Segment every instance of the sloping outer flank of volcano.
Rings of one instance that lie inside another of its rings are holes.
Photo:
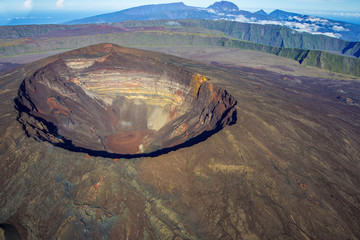
[[[360,112],[357,106],[348,105],[331,94],[331,88],[347,93],[359,93],[359,83],[355,81],[341,81],[297,76],[285,75],[260,69],[236,67],[217,62],[216,67],[167,55],[132,50],[135,54],[150,55],[185,71],[209,77],[214,85],[225,90],[237,100],[237,121],[196,144],[153,157],[138,157],[131,159],[96,156],[83,152],[70,151],[53,145],[48,141],[39,141],[27,136],[22,124],[17,121],[19,113],[14,106],[14,100],[23,81],[37,69],[44,69],[59,58],[50,57],[16,69],[0,76],[0,234],[9,234],[15,229],[23,239],[265,239],[360,239],[360,189],[360,141]],[[68,111],[55,96],[43,103],[53,107],[53,111],[65,116]],[[88,63],[71,63],[74,69]]]

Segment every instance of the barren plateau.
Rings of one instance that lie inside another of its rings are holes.
[[[18,234],[23,239],[90,239],[95,238],[116,239],[360,239],[360,170],[360,107],[360,82],[358,78],[299,65],[295,61],[250,51],[203,47],[145,47],[185,58],[137,50],[127,50],[169,64],[169,69],[181,69],[183,78],[189,72],[188,82],[194,80],[193,73],[211,80],[207,81],[227,93],[238,103],[232,107],[238,113],[233,125],[223,124],[221,129],[191,145],[184,145],[155,156],[136,156],[130,159],[112,156],[97,155],[90,151],[75,151],[62,146],[55,146],[51,139],[41,138],[26,129],[26,123],[19,113],[16,103],[22,83],[38,69],[58,69],[58,57],[52,56],[4,73],[0,77],[0,229],[5,236]],[[74,106],[57,101],[53,91],[35,106],[48,103],[49,98],[52,107],[41,118],[57,112],[63,115]],[[64,75],[68,70],[71,76],[78,74],[78,81],[93,83],[85,74],[80,75],[79,61],[67,65],[64,59],[60,73]],[[161,122],[157,121],[142,123],[148,130]],[[46,79],[39,75],[39,79],[60,80],[56,74],[50,74]],[[82,68],[97,71],[96,64],[87,66]],[[72,140],[82,142],[83,136],[75,135]],[[53,85],[52,80],[41,86]],[[151,106],[142,104],[151,111]],[[114,66],[120,65],[115,60]],[[156,67],[149,70],[156,72]]]

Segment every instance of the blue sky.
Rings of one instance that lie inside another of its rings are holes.
[[[135,0],[130,1],[96,0],[88,0],[84,1],[76,0],[0,0],[0,12],[15,10],[25,10],[23,11],[50,9],[65,10],[104,10],[105,12],[110,11],[116,11],[128,8],[142,5],[162,3],[177,2],[182,0]],[[305,11],[303,10],[312,11],[327,11],[350,12],[360,12],[360,0],[245,0],[233,0],[232,2],[236,4],[240,9],[251,10],[264,9],[268,11],[276,9]],[[207,7],[217,0],[183,0],[186,5],[202,7]]]
[[[55,24],[105,13],[118,11],[129,8],[143,5],[154,4],[177,2],[183,1],[187,6],[207,7],[215,2],[221,0],[133,0],[129,1],[97,0],[25,0],[0,0],[0,25],[44,24]],[[237,5],[240,9],[254,12],[263,9],[269,13],[277,8],[286,11],[338,20],[360,24],[360,0],[229,0]]]

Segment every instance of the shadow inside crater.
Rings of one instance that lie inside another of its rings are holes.
[[[21,238],[20,234],[16,228],[13,225],[5,223],[1,223],[0,226],[0,230],[3,230],[2,231],[2,233],[0,232],[3,236],[0,235],[0,239],[11,240],[21,240]]]
[[[112,153],[105,151],[98,151],[76,146],[72,143],[72,141],[64,138],[58,134],[58,129],[53,123],[49,122],[42,118],[34,116],[33,117],[38,121],[42,122],[52,134],[57,135],[58,138],[62,139],[63,143],[56,143],[50,142],[52,145],[66,149],[70,151],[89,154],[89,155],[94,157],[115,158],[132,159],[146,157],[156,157],[182,148],[186,148],[205,141],[214,134],[218,133],[218,132],[224,128],[219,122],[213,130],[209,131],[205,131],[197,136],[190,139],[182,143],[172,147],[163,148],[149,153],[129,154],[122,154]],[[20,118],[20,114],[23,112],[30,114],[29,109],[25,107],[16,99],[14,100],[15,108],[19,111],[19,115],[17,119],[22,125],[24,130],[28,137],[32,137],[27,132],[25,124],[19,120]],[[223,113],[223,117],[224,116],[228,115],[231,110],[232,114],[230,120],[226,125],[234,125],[237,121],[237,113],[236,109],[228,109]],[[49,142],[45,139],[40,140]]]

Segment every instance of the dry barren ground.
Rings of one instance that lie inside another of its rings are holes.
[[[33,239],[88,239],[92,238],[125,239],[360,239],[360,110],[359,106],[360,80],[351,77],[302,66],[290,60],[255,52],[209,47],[145,47],[149,50],[165,52],[184,57],[198,62],[167,56],[162,57],[183,68],[207,76],[212,83],[228,91],[237,101],[237,123],[227,127],[198,144],[155,157],[144,157],[133,159],[120,159],[108,158],[70,151],[27,137],[17,120],[18,115],[13,102],[24,75],[29,72],[30,66],[19,68],[0,77],[0,224],[12,224],[24,238]],[[1,60],[16,63],[24,63],[21,55],[16,58]],[[36,55],[27,55],[31,59],[36,59]]]

